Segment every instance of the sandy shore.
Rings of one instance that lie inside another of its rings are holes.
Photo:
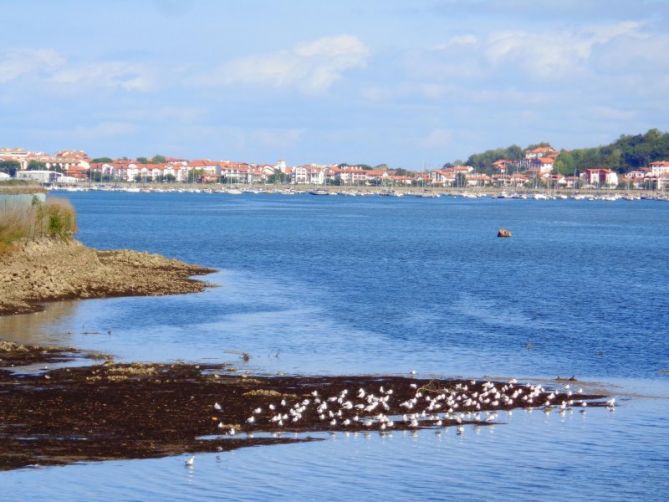
[[[43,302],[81,298],[96,298],[118,296],[159,295],[199,292],[207,287],[206,282],[190,279],[192,275],[208,274],[213,270],[166,258],[159,255],[126,250],[98,251],[87,247],[77,241],[44,240],[22,244],[10,254],[0,255],[0,315],[32,312],[40,309]]]
[[[28,363],[44,365],[88,355],[75,350],[26,346],[0,341],[0,471],[34,465],[56,465],[82,461],[157,457],[187,453],[223,451],[250,446],[314,440],[309,434],[325,431],[386,434],[396,430],[460,428],[465,425],[486,426],[504,421],[491,420],[496,411],[534,406],[562,413],[581,408],[583,401],[590,406],[604,406],[601,395],[580,394],[568,397],[564,385],[578,386],[576,382],[560,381],[535,391],[533,405],[519,398],[512,402],[496,398],[495,393],[508,396],[520,392],[529,395],[531,387],[515,382],[492,382],[455,379],[442,380],[395,376],[342,376],[314,377],[240,375],[232,366],[219,364],[117,364],[108,359],[103,363],[80,367],[45,368],[42,373],[14,373],[17,367]],[[464,393],[481,396],[476,405],[458,397]],[[394,424],[382,421],[381,416],[393,417]],[[561,409],[562,403],[571,401],[569,408]]]

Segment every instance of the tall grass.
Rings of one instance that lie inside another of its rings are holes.
[[[45,237],[64,240],[69,240],[76,230],[76,214],[73,207],[66,199],[50,199],[45,203],[35,201],[31,207],[10,209],[4,212],[0,211],[0,252],[5,252],[11,249],[16,243]]]

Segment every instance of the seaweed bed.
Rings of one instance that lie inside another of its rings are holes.
[[[605,406],[604,396],[580,394],[567,398],[565,381],[541,390],[536,388],[532,405],[519,398],[510,403],[507,398],[495,399],[495,394],[506,396],[530,387],[513,382],[491,382],[454,379],[436,380],[397,376],[241,376],[229,365],[177,364],[118,364],[103,356],[106,362],[78,367],[61,367],[34,372],[21,372],[20,365],[62,362],[91,355],[68,349],[27,346],[0,341],[0,470],[40,465],[56,465],[82,461],[158,457],[189,452],[223,451],[249,446],[316,440],[309,436],[298,438],[290,432],[309,433],[319,431],[367,431],[402,430],[432,427],[460,427],[465,424],[489,425],[494,422],[493,411],[534,406],[560,410],[567,406]],[[463,399],[455,401],[464,388],[471,395],[491,395],[485,399],[477,399],[478,410]],[[271,434],[253,437],[260,430]]]

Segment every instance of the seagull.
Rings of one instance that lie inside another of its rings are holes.
[[[193,456],[191,456],[185,460],[184,463],[186,467],[191,467],[194,465],[195,457]]]
[[[607,407],[611,408],[615,407],[616,403],[616,402],[615,398],[612,398],[606,401],[606,403]]]
[[[217,402],[215,402],[213,406],[216,411],[220,411],[222,410],[222,406]]]

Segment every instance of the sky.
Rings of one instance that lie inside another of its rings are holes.
[[[175,157],[272,163],[282,159],[290,163],[362,163],[420,170],[438,166],[490,148],[547,141],[557,148],[574,148],[608,143],[623,134],[639,134],[651,128],[669,129],[669,0],[338,0],[334,2],[314,0],[202,0],[0,1],[0,145],[52,152],[63,149],[83,149],[93,156],[151,156],[158,153]]]

